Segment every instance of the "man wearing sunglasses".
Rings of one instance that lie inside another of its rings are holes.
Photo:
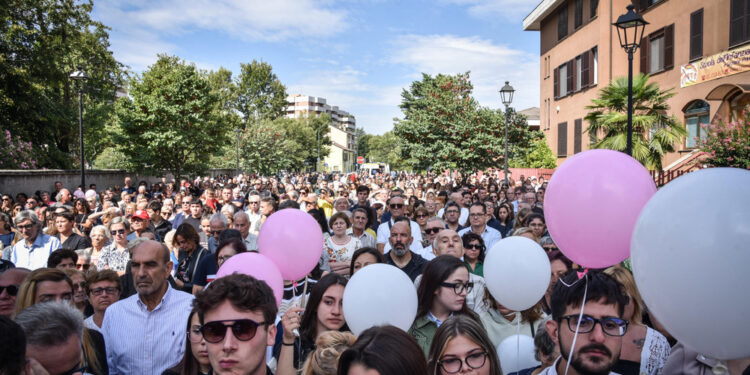
[[[378,227],[376,239],[378,250],[383,254],[387,253],[391,250],[391,246],[389,239],[391,236],[391,229],[394,224],[394,218],[405,216],[405,199],[400,196],[394,196],[388,201],[388,206],[391,216],[387,221],[383,221]],[[421,244],[422,238],[420,226],[415,222],[410,220],[410,225],[412,242],[409,247],[412,251],[418,254],[422,252],[422,246]]]
[[[598,374],[609,374],[619,359],[622,343],[622,337],[627,331],[628,321],[621,318],[629,298],[622,293],[622,286],[615,280],[602,272],[590,271],[579,278],[577,272],[570,272],[555,285],[551,293],[552,319],[546,322],[546,330],[558,346],[561,355],[553,365],[542,371],[539,375],[554,375],[566,373],[566,369],[571,352],[570,367],[567,371],[567,375]],[[571,348],[577,329],[576,347]],[[587,298],[581,314],[584,294]]]
[[[30,271],[28,269],[20,268],[12,268],[5,271],[0,274],[0,316],[11,317],[15,306],[16,297],[18,293],[20,285],[23,281]]]
[[[276,333],[276,327],[273,323],[277,312],[276,302],[270,287],[264,282],[247,275],[237,273],[216,280],[198,296],[195,302],[202,327],[201,332],[206,344],[213,373],[217,375],[232,374],[264,375],[272,374],[265,364],[266,347],[274,344]]]
[[[106,343],[107,359],[110,374],[160,374],[180,361],[184,355],[185,337],[184,331],[191,308],[193,295],[172,288],[167,281],[173,266],[170,257],[170,251],[164,244],[151,240],[140,242],[132,250],[130,268],[137,294],[110,305],[106,310],[101,330]]]

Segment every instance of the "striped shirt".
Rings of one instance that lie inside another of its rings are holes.
[[[109,374],[159,374],[178,363],[183,358],[185,345],[187,320],[191,311],[193,298],[191,294],[176,290],[168,286],[160,304],[150,312],[137,294],[108,306],[102,325],[101,332],[105,339]]]

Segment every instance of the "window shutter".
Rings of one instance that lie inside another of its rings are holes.
[[[575,88],[574,86],[575,82],[574,76],[575,72],[575,59],[574,59],[567,62],[567,92],[573,92]]]
[[[646,74],[650,73],[649,68],[649,36],[645,36],[642,40],[639,48],[640,52],[640,69],[641,73]]]
[[[582,119],[576,119],[574,122],[574,154],[581,152],[582,142]]]
[[[665,27],[664,36],[664,70],[669,70],[673,68],[674,62],[674,24]]]
[[[576,0],[575,3],[574,27],[575,28],[577,28],[581,26],[583,22],[583,0]]]
[[[589,85],[593,86],[594,85],[596,81],[594,75],[595,75],[595,71],[594,67],[595,61],[594,61],[597,49],[597,47],[594,47],[593,49],[589,51],[589,72],[588,79]]]
[[[649,4],[648,5],[648,0],[638,0],[637,10],[640,11],[642,11],[648,8]]]
[[[597,13],[598,1],[599,0],[590,0],[590,18],[591,18],[595,17]]]
[[[730,47],[739,44],[743,41],[745,34],[745,4],[746,0],[731,0],[730,19]]]
[[[691,14],[690,25],[690,60],[700,58],[703,54],[703,9],[701,9]]]
[[[590,57],[591,51],[587,51],[582,54],[581,61],[582,66],[581,69],[581,82],[582,88],[587,87],[591,84],[590,77],[590,67],[591,69],[590,61]]]
[[[567,156],[567,123],[563,122],[558,124],[558,155],[563,157]]]
[[[555,99],[559,98],[559,78],[560,80],[559,73],[559,68],[555,68],[554,71],[554,97]]]
[[[560,8],[558,16],[558,40],[560,40],[567,36],[568,32],[568,10],[567,3]]]

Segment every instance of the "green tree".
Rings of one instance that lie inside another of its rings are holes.
[[[110,131],[117,149],[122,152],[131,164],[140,170],[159,173],[163,170],[169,170],[178,178],[184,174],[199,173],[206,170],[212,154],[218,152],[222,144],[228,142],[227,135],[226,111],[220,109],[220,98],[212,89],[206,74],[200,72],[191,64],[187,64],[176,56],[159,55],[158,61],[140,76],[135,76],[130,82],[130,98],[123,98],[117,101],[116,122]]]
[[[273,124],[268,120],[262,120],[248,124],[247,128],[242,131],[241,140],[241,157],[240,161],[241,169],[245,171],[267,175],[274,174],[281,170],[288,170],[294,163],[294,153],[297,152],[297,145],[293,140],[289,139],[283,127],[277,124]]]
[[[401,147],[401,156],[408,161],[415,169],[422,170],[429,168],[437,170],[450,169],[457,169],[467,176],[475,171],[503,164],[505,116],[503,112],[481,107],[472,96],[473,87],[467,73],[453,76],[440,74],[434,77],[424,74],[421,81],[414,81],[408,90],[403,90],[400,108],[404,114],[404,120],[395,119],[394,132]],[[522,116],[514,116],[515,121],[509,126],[509,142],[515,150],[527,149],[532,141],[539,136],[530,133]]]
[[[281,83],[276,74],[272,72],[272,66],[265,62],[253,60],[250,64],[245,63],[241,64],[241,72],[236,81],[236,88],[235,109],[239,111],[247,123],[253,118],[268,119],[275,119],[282,116],[285,112],[287,94],[285,86]]]
[[[551,149],[548,145],[546,140],[542,134],[542,137],[534,140],[528,152],[522,153],[517,157],[512,158],[509,162],[509,167],[516,168],[540,168],[551,169],[556,167],[556,157]]]
[[[381,162],[388,163],[391,169],[400,170],[411,170],[416,161],[402,158],[401,144],[393,131],[389,131],[381,135],[370,135],[368,138],[368,153],[364,155],[371,162]]]
[[[661,90],[657,84],[648,82],[649,75],[639,74],[633,78],[632,152],[632,157],[640,162],[648,169],[662,170],[662,156],[675,151],[675,147],[687,134],[684,127],[676,117],[666,115],[669,108],[667,100],[675,95],[672,89]],[[619,77],[601,90],[598,95],[586,109],[592,110],[584,117],[589,124],[586,130],[594,140],[592,148],[610,149],[625,152],[627,148],[627,117],[628,83],[627,77]],[[604,136],[599,138],[600,133]]]
[[[0,8],[0,127],[10,131],[24,141],[31,142],[40,167],[57,168],[72,168],[80,158],[77,110],[77,89],[68,76],[80,64],[90,77],[84,86],[84,133],[86,159],[91,160],[106,147],[108,141],[104,135],[105,124],[111,120],[116,91],[123,83],[123,66],[115,60],[110,49],[108,30],[106,26],[91,19],[92,1],[55,0],[5,0]]]
[[[366,133],[363,128],[359,127],[360,128],[356,128],[355,134],[357,141],[357,156],[367,156],[369,153],[369,142],[372,137],[372,135]]]
[[[293,170],[304,170],[309,166],[315,166],[318,156],[318,150],[320,150],[320,159],[322,163],[324,158],[330,154],[332,143],[329,134],[329,130],[332,120],[328,114],[322,114],[314,117],[306,117],[294,119],[280,118],[273,122],[274,126],[279,126],[283,128],[289,140],[293,142],[295,146],[295,150],[292,156],[294,163],[289,167]]]

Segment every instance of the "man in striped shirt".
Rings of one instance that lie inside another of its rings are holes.
[[[171,288],[168,282],[168,277],[173,266],[168,249],[164,244],[149,240],[141,243],[132,250],[131,265],[133,280],[137,294],[113,304],[107,309],[102,326],[102,333],[106,341],[107,360],[110,374],[160,374],[165,370],[172,367],[183,358],[185,343],[185,329],[192,306],[193,295]]]

